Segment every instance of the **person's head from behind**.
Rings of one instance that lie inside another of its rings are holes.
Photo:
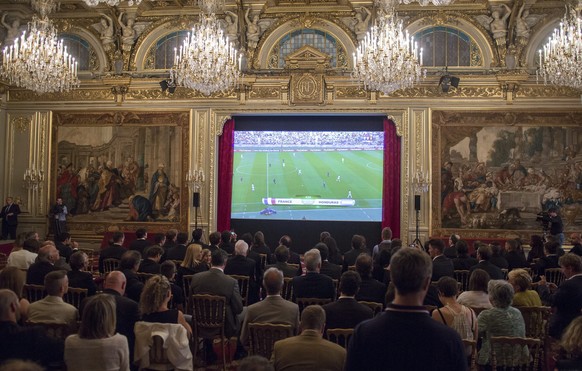
[[[441,297],[448,298],[456,298],[458,291],[458,282],[452,277],[445,276],[438,279],[437,286],[439,298]]]
[[[530,275],[526,270],[520,268],[518,269],[514,269],[508,272],[508,281],[513,287],[516,292],[523,292],[527,291],[530,287],[532,282],[532,279]]]
[[[361,280],[359,273],[352,271],[345,271],[341,276],[340,281],[339,288],[341,295],[345,296],[349,296],[351,297],[355,296],[359,289],[360,288]]]
[[[519,246],[518,241],[519,240],[513,239],[506,241],[505,246],[506,251],[510,252],[511,251],[519,251],[518,246]]]
[[[544,248],[546,255],[556,255],[560,246],[560,243],[558,242],[547,242],[546,244],[545,242]]]
[[[87,268],[88,262],[88,258],[87,254],[81,251],[76,251],[70,256],[69,261],[70,266],[73,271],[79,271],[84,270]]]
[[[221,243],[226,244],[230,243],[231,237],[231,231],[223,231],[221,234]]]
[[[170,260],[168,260],[163,262],[160,266],[160,273],[169,280],[171,281],[174,279],[176,272],[176,266],[174,262]]]
[[[67,241],[71,239],[71,234],[67,232],[62,232],[64,233],[60,233],[57,237],[57,240],[62,243],[66,243]]]
[[[223,268],[225,267],[228,259],[228,255],[225,251],[221,249],[218,249],[212,252],[211,262],[211,267]]]
[[[490,276],[485,270],[481,269],[475,269],[471,274],[469,280],[469,291],[479,291],[487,293],[488,291],[488,283],[490,280]]]
[[[45,290],[49,296],[56,296],[63,297],[63,295],[67,293],[68,289],[68,278],[65,270],[58,270],[50,272],[45,276],[44,280],[44,284]]]
[[[1,363],[0,366],[0,371],[44,371],[44,368],[38,364],[32,361],[27,361],[19,359],[11,359]]]
[[[332,236],[331,235],[329,232],[326,231],[324,231],[320,233],[320,242],[324,242],[325,239]]]
[[[279,245],[275,250],[275,255],[276,261],[282,263],[286,263],[289,259],[289,252],[288,248],[282,245]]]
[[[479,260],[487,261],[491,258],[493,253],[491,248],[490,246],[486,244],[481,244],[483,245],[480,245],[477,251],[477,253]]]
[[[154,243],[159,246],[161,246],[165,244],[166,240],[166,235],[162,233],[158,233],[154,235]]]
[[[121,258],[119,266],[120,270],[132,270],[136,272],[139,268],[140,263],[142,258],[140,252],[135,250],[129,250],[124,253]]]
[[[196,242],[200,241],[202,238],[203,234],[203,230],[199,228],[192,230],[192,240]],[[179,240],[178,243],[180,243]]]
[[[456,242],[455,247],[459,256],[467,256],[469,251],[468,245],[466,241],[464,240],[460,240]]]
[[[116,303],[113,296],[106,294],[99,294],[88,298],[83,310],[81,323],[79,329],[79,337],[85,339],[101,339],[108,338],[115,335],[116,321]]]
[[[488,284],[489,299],[493,307],[500,308],[508,308],[511,304],[513,300],[514,292],[512,285],[508,282],[504,280],[490,280]]]
[[[112,235],[112,240],[114,244],[117,244],[122,245],[125,237],[124,232],[120,231],[114,231]]]
[[[254,235],[253,240],[253,244],[256,246],[265,246],[265,239],[264,235],[262,231],[257,231]]]
[[[267,269],[263,275],[263,285],[268,295],[279,295],[281,291],[283,286],[284,278],[283,273],[279,270],[274,267]]]
[[[158,312],[167,309],[167,305],[171,297],[171,286],[169,281],[165,276],[159,275],[154,275],[146,281],[140,297],[139,307],[141,314],[149,314]]]
[[[578,316],[569,324],[562,335],[561,341],[561,345],[564,350],[570,354],[579,358],[582,354],[582,316]]]
[[[187,233],[181,232],[180,231],[177,235],[176,239],[176,243],[180,245],[185,245],[188,241],[188,237]],[[201,237],[197,240],[195,241],[199,241]]]
[[[496,242],[491,244],[492,253],[492,257],[499,257],[503,255],[503,250],[502,245]]]
[[[103,288],[106,289],[117,291],[120,295],[124,295],[126,286],[126,278],[124,274],[120,271],[112,271],[107,274],[104,281]]]
[[[304,263],[307,271],[310,272],[318,272],[321,267],[321,256],[319,250],[315,249],[311,249],[304,254]]]
[[[137,228],[135,234],[137,239],[143,239],[147,237],[147,230],[144,228]]]
[[[22,245],[25,250],[35,253],[38,253],[39,249],[41,245],[38,239],[27,239],[25,240],[24,240]]]
[[[159,246],[155,245],[148,247],[145,252],[146,258],[153,261],[158,262],[159,262],[164,252],[163,248]]]
[[[416,294],[426,292],[430,283],[430,279],[432,274],[432,262],[429,256],[425,253],[416,249],[401,248],[392,256],[390,266],[390,274],[391,280],[394,284],[397,296],[404,296],[412,294]]]
[[[290,248],[292,243],[291,237],[287,235],[284,235],[280,238],[279,243],[281,245],[283,245],[287,247],[288,248]]]
[[[244,256],[246,257],[248,252],[249,246],[245,241],[241,240],[240,240],[236,242],[234,251],[235,255]]]
[[[244,241],[250,246],[254,245],[253,244],[253,236],[251,233],[247,232],[248,233],[245,233],[239,238]]]
[[[16,323],[20,318],[20,305],[19,300],[16,294],[12,291],[8,289],[0,289],[0,321],[6,321]]]
[[[176,239],[178,232],[178,230],[176,229],[169,229],[166,233],[166,240],[170,242],[174,242]]]
[[[18,297],[22,297],[23,293],[23,288],[26,281],[26,273],[18,268],[11,266],[9,266],[0,271],[0,289],[8,289],[16,293]]]
[[[566,278],[569,278],[575,275],[582,273],[582,258],[577,255],[572,253],[568,253],[560,257],[558,263],[562,271]]]
[[[437,256],[442,255],[444,251],[445,247],[443,241],[439,239],[432,239],[428,241],[429,248],[428,246],[428,251],[431,257],[434,258]]]
[[[322,334],[325,327],[326,317],[325,312],[321,306],[317,305],[309,305],[302,311],[301,316],[300,325],[301,331],[310,330],[316,330]]]
[[[220,232],[215,231],[209,235],[209,240],[210,244],[214,245],[218,245],[219,244],[221,239],[221,235]]]
[[[383,241],[390,240],[392,239],[392,231],[390,227],[386,227],[384,228],[383,228],[381,233],[381,237]]]
[[[320,254],[322,261],[324,261],[328,260],[329,256],[329,249],[327,245],[324,243],[320,242],[316,244],[314,248],[318,250],[320,253]]]
[[[355,264],[355,268],[356,270],[362,278],[367,278],[371,277],[373,265],[373,262],[372,257],[367,254],[363,253],[357,257]]]
[[[353,235],[351,242],[351,247],[356,250],[361,249],[365,247],[365,240],[363,236],[359,235],[355,234],[357,235]]]
[[[47,244],[39,248],[38,253],[38,259],[41,260],[47,261],[52,264],[53,264],[60,259],[60,256],[58,250],[55,246],[54,244]]]

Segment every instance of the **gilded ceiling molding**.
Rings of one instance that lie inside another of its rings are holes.
[[[359,99],[366,99],[368,96],[368,92],[360,86],[354,86],[340,87],[336,85],[335,90],[335,98],[352,99],[356,98]]]
[[[399,116],[389,114],[388,113],[386,117],[394,123],[396,127],[396,132],[397,136],[402,137],[404,132],[403,129],[403,121],[402,116],[404,116],[404,112],[403,115]]]
[[[53,113],[53,124],[56,126],[66,125],[79,126],[94,126],[97,122],[99,125],[112,126],[121,126],[125,124],[133,125],[137,124],[142,125],[162,126],[167,125],[187,126],[189,123],[189,112],[180,111],[176,112],[144,111],[97,111],[93,112],[79,111],[59,111]]]
[[[497,84],[496,86],[482,87],[461,86],[457,89],[448,93],[443,93],[440,87],[436,86],[426,87],[428,86],[416,86],[408,89],[396,91],[387,95],[381,94],[380,99],[388,97],[411,98],[444,98],[448,99],[461,98],[503,98],[503,91]]]
[[[75,89],[68,92],[56,93],[45,93],[40,95],[28,90],[9,90],[9,102],[29,102],[76,101],[86,102],[89,101],[96,101],[113,100],[114,96],[109,86],[105,88],[93,89]]]
[[[215,133],[215,136],[220,136],[222,135],[225,123],[233,117],[229,114],[223,115],[218,114],[214,116],[214,120],[211,123],[211,132]]]
[[[19,116],[14,116],[10,118],[10,125],[17,131],[21,133],[24,133],[28,131],[32,123],[33,116],[29,115],[24,116],[22,115],[17,115]]]

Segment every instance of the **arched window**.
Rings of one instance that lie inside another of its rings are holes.
[[[169,69],[173,67],[175,49],[179,49],[183,42],[187,39],[188,31],[178,31],[166,35],[157,40],[150,50],[146,58],[145,67],[147,69]]]
[[[414,34],[415,39],[423,49],[423,66],[430,67],[439,67],[443,66],[460,67],[464,66],[477,67],[483,65],[483,59],[481,51],[476,43],[470,36],[458,29],[444,26],[438,26],[425,29]]]
[[[63,40],[63,44],[67,47],[67,50],[71,56],[73,56],[78,63],[78,71],[87,71],[96,70],[98,66],[97,65],[98,63],[94,51],[86,40],[76,35],[70,34],[60,34],[59,38]]]
[[[279,41],[269,54],[269,68],[283,68],[285,65],[285,57],[300,48],[306,45],[313,47],[330,56],[330,67],[334,68],[341,67],[347,67],[347,62],[346,53],[342,45],[338,42],[334,36],[324,31],[313,29],[299,29],[286,34]]]

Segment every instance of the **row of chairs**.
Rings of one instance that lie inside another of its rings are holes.
[[[566,279],[560,268],[547,268],[544,274],[547,281],[555,284],[558,286]],[[459,284],[460,291],[465,291],[469,290],[469,282],[470,270],[454,270],[454,277]],[[532,268],[523,268],[529,273],[532,278],[534,277],[535,273]],[[501,269],[504,274],[504,280],[508,278],[508,269]]]
[[[88,289],[81,288],[77,288],[69,287],[67,293],[63,296],[63,301],[70,304],[79,309],[82,301],[87,297],[88,293]],[[45,289],[43,285],[25,284],[23,288],[23,297],[27,299],[31,303],[43,299],[46,295]]]

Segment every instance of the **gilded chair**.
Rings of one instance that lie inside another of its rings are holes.
[[[240,294],[242,298],[243,306],[249,305],[248,304],[249,288],[250,278],[249,276],[239,275],[227,275],[237,280]]]
[[[118,269],[120,264],[120,259],[114,258],[107,258],[103,260],[103,270],[104,275],[112,271],[114,271]]]
[[[383,304],[381,303],[366,301],[358,301],[358,303],[365,305],[371,309],[372,309],[373,313],[374,313],[374,317],[382,313],[383,309]]]
[[[469,360],[469,371],[477,371],[478,369],[477,364],[476,366],[477,346],[477,342],[474,340],[463,339],[462,341],[466,348],[470,349]]]
[[[76,308],[79,309],[82,301],[88,296],[88,289],[84,288],[77,288],[69,287],[68,292],[64,295],[63,300],[68,303],[72,305]]]
[[[293,336],[291,325],[285,324],[261,323],[249,323],[249,329],[250,339],[249,337],[250,348],[249,355],[259,355],[264,357],[270,359],[276,341]]]
[[[548,324],[549,318],[551,314],[551,307],[516,307],[521,313],[523,317],[525,323],[526,333],[526,337],[539,339],[543,341],[545,340],[547,334]]]
[[[138,272],[137,275],[138,280],[143,283],[145,284],[147,281],[148,280],[156,274],[148,273]]]
[[[267,264],[268,256],[268,254],[259,254],[260,258],[260,263],[262,271],[264,271]]]
[[[222,353],[223,369],[226,370],[227,361],[226,359],[228,338],[226,338],[225,331],[226,301],[226,297],[204,294],[195,294],[191,296],[193,330],[195,342],[193,355],[195,359],[198,348],[197,338],[208,339],[219,339],[221,343]]]
[[[545,269],[545,273],[544,274],[546,278],[546,281],[549,282],[553,283],[557,286],[559,286],[565,279],[565,277],[561,270],[561,268],[547,268],[549,269]]]
[[[192,277],[195,275],[185,275],[182,277],[182,281],[183,285],[182,286],[184,294],[185,302],[184,314],[190,314],[192,313],[191,309],[190,296],[190,288]]]
[[[23,296],[31,303],[42,299],[46,296],[46,292],[43,285],[25,284],[23,287]]]
[[[296,298],[296,303],[298,304],[300,312],[302,312],[304,308],[305,308],[310,305],[318,305],[322,306],[331,302],[332,302],[332,300],[327,298]]]
[[[491,348],[490,359],[492,370],[533,371],[539,370],[542,358],[542,341],[539,339],[515,337],[491,337],[490,342]]]
[[[326,338],[330,341],[339,345],[347,349],[348,344],[350,339],[353,335],[354,329],[335,328],[337,329],[326,329]]]
[[[469,286],[469,281],[470,271],[468,270],[455,270],[454,272],[454,276],[457,281],[460,285],[460,291],[467,291]]]
[[[293,278],[291,277],[285,277],[282,289],[281,296],[285,299],[290,301],[292,300],[293,286],[291,282]]]

